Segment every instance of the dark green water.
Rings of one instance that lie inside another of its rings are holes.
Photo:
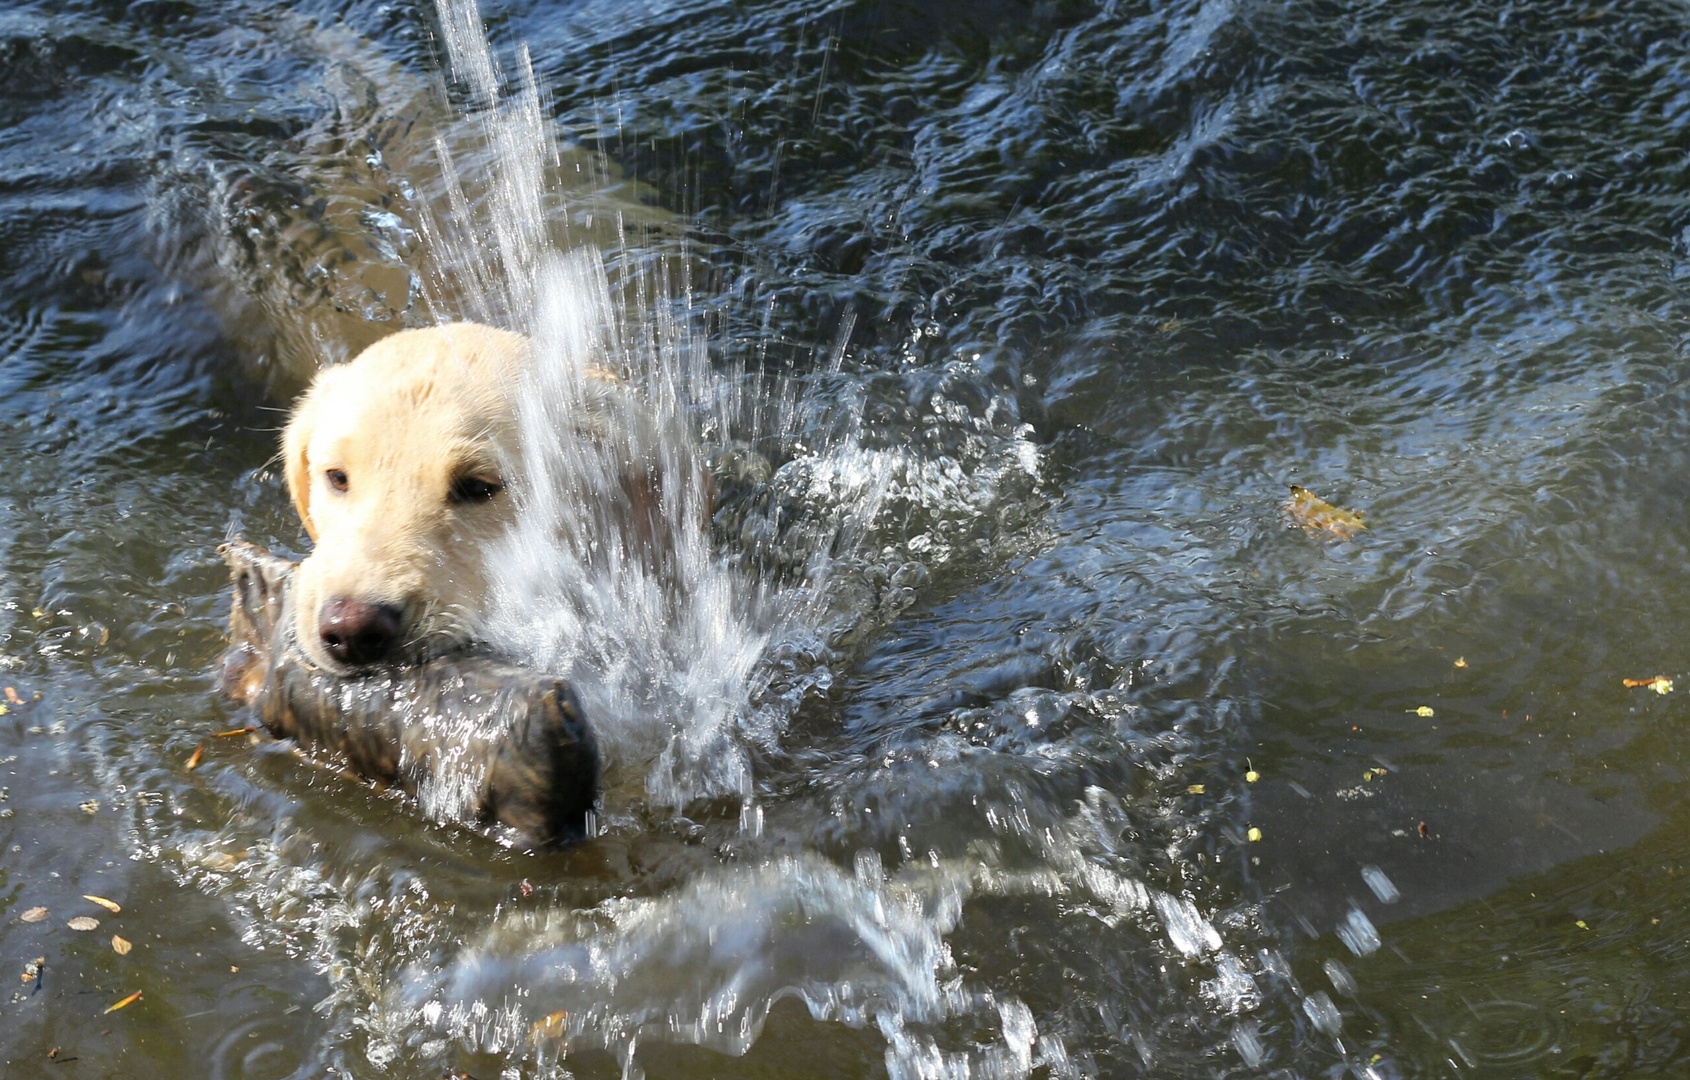
[[[563,1066],[580,1076],[618,1075],[626,1052],[651,1076],[958,1075],[1143,1076],[1636,1077],[1687,1070],[1687,958],[1690,446],[1690,13],[1681,3],[1396,3],[562,4],[489,8],[496,45],[527,41],[559,126],[595,179],[571,197],[689,237],[699,305],[720,360],[804,373],[850,329],[844,375],[866,398],[864,445],[907,453],[861,602],[887,615],[757,759],[760,830],[731,806],[629,814],[598,840],[561,855],[522,856],[271,746],[213,739],[198,770],[183,765],[209,733],[243,722],[212,693],[227,601],[216,546],[231,531],[296,554],[306,547],[271,461],[284,406],[311,369],[425,313],[406,267],[422,259],[411,212],[439,194],[429,146],[452,122],[428,4],[10,4],[0,20],[0,677],[24,699],[0,717],[0,1057],[7,1077],[552,1076],[556,1051],[451,1040],[398,1005],[416,979],[444,978],[472,1008],[479,978],[514,979],[586,1018]],[[1288,528],[1280,507],[1292,482],[1365,514],[1369,529],[1346,543]],[[1657,674],[1680,680],[1671,695],[1621,685]],[[1377,866],[1400,897],[1387,904],[1362,877]]]

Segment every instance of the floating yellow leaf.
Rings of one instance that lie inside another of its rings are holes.
[[[548,1038],[561,1038],[565,1033],[565,1024],[568,1018],[568,1011],[560,1010],[548,1014],[542,1019],[533,1023],[530,1030],[530,1040],[536,1042]]]
[[[121,906],[116,902],[106,898],[89,894],[84,894],[82,898],[100,906],[115,914],[122,912]]]
[[[1673,680],[1664,676],[1657,676],[1652,678],[1642,679],[1622,679],[1623,685],[1628,688],[1648,687],[1658,694],[1663,695],[1673,692],[1674,687]]]
[[[89,916],[79,916],[68,920],[66,925],[71,929],[84,932],[99,928],[99,920]]]
[[[1252,826],[1247,830],[1247,839],[1251,842],[1256,842],[1261,840],[1263,835],[1259,828]]]
[[[1256,783],[1260,778],[1260,774],[1252,768],[1245,775],[1245,779],[1247,783]]]
[[[21,921],[27,923],[33,923],[42,921],[48,916],[49,912],[45,906],[38,906],[25,911],[19,916]]]
[[[1458,657],[1454,662],[1454,666],[1457,668],[1464,668],[1468,667],[1468,663],[1464,657]]]
[[[1429,718],[1435,715],[1434,709],[1428,706],[1421,706],[1414,709],[1405,711],[1423,718]]]
[[[109,1014],[126,1007],[141,999],[143,992],[138,990],[105,1009],[102,1015]]]
[[[1290,499],[1284,505],[1285,511],[1293,522],[1311,532],[1326,532],[1338,538],[1347,540],[1366,528],[1359,514],[1332,506],[1309,491],[1297,485],[1290,485]]]
[[[129,954],[133,948],[132,943],[122,937],[114,934],[110,941],[114,952],[121,956],[125,956]]]
[[[1577,920],[1575,925],[1582,929],[1588,930],[1589,928],[1587,924],[1584,920]]]
[[[1188,794],[1203,794],[1205,791],[1205,785],[1201,784],[1193,784],[1188,786],[1186,790]]]
[[[186,763],[186,770],[191,771],[197,768],[201,762],[204,752],[205,747],[202,742],[196,749]]]

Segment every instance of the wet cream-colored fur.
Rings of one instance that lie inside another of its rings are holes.
[[[283,436],[288,491],[315,546],[295,575],[294,608],[298,642],[313,661],[330,670],[342,669],[319,640],[318,620],[324,601],[336,596],[395,606],[403,611],[403,652],[414,656],[473,639],[488,600],[488,551],[513,514],[511,495],[500,488],[519,458],[513,396],[530,351],[524,337],[472,323],[398,332],[375,343],[349,364],[323,370],[296,406]]]

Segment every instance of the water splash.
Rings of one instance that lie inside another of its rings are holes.
[[[1220,941],[1191,900],[1158,892],[1085,856],[1061,828],[1022,837],[1042,852],[1044,866],[1013,869],[976,858],[913,863],[888,876],[865,851],[852,873],[815,854],[776,854],[760,845],[764,815],[754,804],[753,756],[775,750],[789,720],[866,630],[908,606],[933,567],[988,550],[977,525],[1037,480],[1041,462],[1027,428],[996,400],[940,408],[922,435],[934,446],[876,445],[861,422],[870,395],[905,390],[844,374],[853,320],[813,368],[777,374],[713,364],[706,331],[693,306],[689,251],[678,234],[643,249],[625,232],[614,250],[573,243],[570,205],[547,182],[562,156],[525,49],[507,72],[492,52],[473,2],[439,0],[443,41],[481,151],[465,169],[447,139],[435,141],[446,210],[418,209],[427,302],[439,321],[465,316],[526,333],[534,363],[511,392],[522,446],[509,478],[518,518],[493,558],[496,613],[483,632],[501,652],[572,679],[606,760],[605,818],[636,823],[641,807],[679,813],[699,799],[739,799],[751,857],[731,869],[703,870],[663,895],[510,912],[442,954],[438,937],[392,941],[377,985],[339,979],[330,1012],[350,1011],[378,1068],[444,1044],[423,1031],[544,1068],[572,1047],[599,1046],[619,1054],[630,1076],[639,1039],[655,1036],[743,1053],[776,1002],[794,996],[816,1017],[879,1030],[893,1077],[1071,1075],[1066,1048],[1017,998],[963,984],[947,944],[969,897],[1082,893],[1110,920],[1160,920],[1177,955],[1207,963]],[[325,946],[365,920],[337,899],[315,914]],[[958,1017],[1000,1033],[970,1049],[947,1048],[937,1031]],[[252,848],[237,872],[290,863],[282,842]],[[425,811],[452,818],[454,786],[427,793]],[[423,891],[395,901],[435,914]],[[363,887],[311,880],[330,897]],[[894,536],[878,533],[883,516],[897,521]]]
[[[775,750],[787,722],[808,695],[825,690],[853,634],[908,605],[933,564],[973,551],[967,522],[990,515],[1000,491],[1039,472],[1026,427],[1000,439],[997,415],[942,417],[953,452],[927,455],[862,439],[863,385],[840,377],[852,327],[847,317],[833,349],[804,376],[716,368],[692,300],[684,242],[638,258],[616,251],[614,275],[602,250],[559,242],[543,176],[556,150],[526,52],[509,81],[491,54],[473,3],[440,0],[449,57],[491,154],[473,199],[441,146],[452,218],[423,227],[438,247],[436,293],[470,298],[460,309],[529,335],[534,363],[513,394],[521,432],[516,525],[495,556],[496,615],[486,634],[502,651],[573,679],[606,760],[606,817],[637,803],[680,811],[699,798],[742,799],[741,834],[760,837],[763,813],[753,806],[753,754]],[[1024,1077],[1039,1064],[1062,1076],[1073,1071],[1059,1037],[1040,1037],[1031,1010],[1018,1000],[964,987],[946,943],[969,896],[1055,893],[1071,887],[1049,871],[1010,871],[967,860],[882,874],[877,858],[860,858],[853,874],[809,853],[699,873],[667,895],[607,900],[584,912],[553,907],[508,914],[445,964],[422,959],[367,1017],[371,1061],[394,1060],[419,1027],[544,1068],[570,1049],[593,1045],[616,1052],[630,1077],[639,1040],[657,1036],[743,1054],[777,1001],[794,996],[816,1017],[880,1031],[892,1077]],[[1114,912],[1164,910],[1170,932],[1202,938],[1192,955],[1209,951],[1212,934],[1190,903],[1155,893],[1067,853],[1059,861],[1106,894]],[[999,1040],[973,1052],[941,1049],[935,1027],[962,1015],[999,1026]],[[901,542],[871,544],[878,516],[891,507],[907,534]]]
[[[701,872],[680,889],[657,897],[612,899],[583,912],[544,907],[508,910],[442,970],[430,959],[416,964],[371,1015],[370,1030],[387,1033],[390,1055],[421,1026],[487,1051],[543,1065],[587,1046],[617,1052],[633,1077],[632,1052],[642,1040],[656,1038],[739,1054],[751,1047],[775,1003],[794,998],[815,1018],[878,1031],[885,1040],[887,1073],[896,1078],[988,1077],[1021,1080],[1041,1066],[1060,1077],[1079,1075],[1058,1032],[1040,1029],[1032,1010],[1016,996],[976,984],[959,966],[948,943],[970,901],[994,898],[1048,898],[1089,906],[1106,926],[1130,919],[1158,927],[1158,948],[1167,963],[1193,962],[1216,973],[1202,992],[1244,1023],[1263,1003],[1254,977],[1242,959],[1224,950],[1211,923],[1190,900],[1146,887],[1110,864],[1096,826],[1120,811],[1107,794],[1093,789],[1076,815],[1038,824],[1000,819],[999,834],[1040,848],[1043,864],[1018,868],[983,850],[967,858],[911,862],[888,874],[873,850],[859,851],[849,871],[809,854]],[[961,1020],[975,1033],[959,1046],[941,1032]]]
[[[854,446],[851,401],[833,401],[834,418],[821,420],[791,378],[768,387],[740,372],[713,369],[702,327],[691,311],[685,244],[639,258],[624,248],[614,282],[602,251],[568,245],[568,223],[545,179],[559,152],[525,48],[508,76],[492,54],[475,4],[443,0],[438,9],[450,63],[487,149],[485,176],[462,177],[444,140],[438,144],[451,216],[423,226],[438,254],[433,286],[440,307],[516,328],[530,336],[534,363],[514,395],[523,446],[514,489],[519,519],[497,556],[491,642],[536,667],[571,676],[606,755],[610,802],[641,789],[651,804],[679,808],[700,797],[751,796],[751,750],[774,746],[786,711],[761,703],[769,681],[761,664],[773,644],[814,633],[826,605],[828,570],[876,515],[887,480]],[[829,484],[835,515],[801,537],[764,511],[738,515],[739,531],[783,548],[793,572],[772,576],[720,552],[710,536],[714,461],[729,461],[772,486]],[[801,423],[809,437],[800,462],[773,476],[767,459],[736,435],[788,450]]]

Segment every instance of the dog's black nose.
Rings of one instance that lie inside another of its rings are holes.
[[[378,604],[337,595],[325,601],[319,613],[319,636],[326,651],[337,662],[355,666],[373,664],[387,657],[398,643],[402,622],[402,609],[394,605]]]

